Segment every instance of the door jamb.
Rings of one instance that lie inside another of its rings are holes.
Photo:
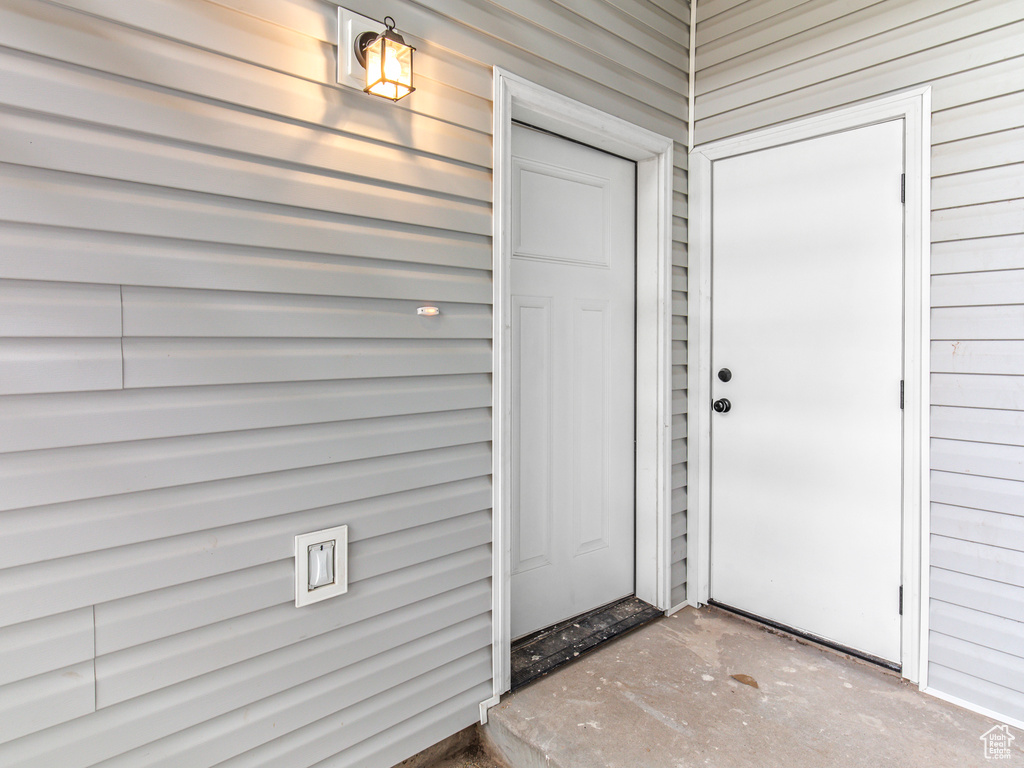
[[[496,66],[493,71],[493,257],[494,261],[493,360],[493,459],[492,636],[493,697],[481,704],[481,720],[486,723],[486,712],[510,686],[511,470],[511,329],[509,267],[512,249],[511,212],[512,199],[511,126],[515,119],[635,161],[637,166],[636,462],[636,595],[663,610],[670,608],[671,426],[671,262],[673,151],[672,140],[528,81]]]
[[[904,410],[902,568],[904,610],[901,619],[901,674],[924,689],[927,685],[928,625],[929,510],[930,506],[929,467],[930,272],[929,267],[930,219],[930,152],[931,88],[924,86],[897,92],[877,99],[695,147],[690,156],[691,190],[691,252],[689,282],[688,348],[691,354],[688,417],[691,439],[688,488],[689,507],[687,564],[695,587],[688,594],[688,602],[696,607],[709,601],[710,572],[710,522],[711,264],[712,164],[715,160],[894,119],[904,119],[906,185],[904,248],[904,367],[906,402]]]

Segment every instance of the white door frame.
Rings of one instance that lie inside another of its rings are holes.
[[[673,162],[673,141],[495,67],[493,74],[493,282],[494,286],[493,331],[493,491],[492,604],[494,697],[481,704],[481,719],[486,721],[486,712],[510,686],[511,438],[511,309],[509,270],[512,251],[511,210],[512,203],[511,128],[514,119],[637,162],[636,403],[636,595],[663,610],[669,609],[670,590],[671,430],[671,239]]]
[[[929,286],[930,144],[931,94],[928,85],[694,148],[690,156],[691,246],[689,289],[688,348],[690,352],[688,423],[691,435],[688,481],[688,571],[694,587],[688,591],[688,603],[697,606],[709,601],[710,557],[711,326],[711,207],[712,162],[725,158],[894,119],[904,119],[906,179],[904,252],[904,373],[905,377],[902,576],[904,607],[901,625],[901,660],[903,676],[925,688],[927,671],[929,490]]]

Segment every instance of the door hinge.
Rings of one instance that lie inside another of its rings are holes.
[[[899,588],[899,595],[898,599],[899,603],[899,615],[903,616],[903,588],[902,584]]]
[[[902,411],[905,407],[905,380],[901,380],[900,385],[900,408]]]
[[[905,196],[906,188],[905,184],[906,180],[906,173],[901,174],[900,191],[901,203],[905,203]]]

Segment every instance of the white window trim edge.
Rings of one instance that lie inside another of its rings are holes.
[[[666,611],[670,602],[671,493],[671,306],[673,144],[672,140],[531,82],[496,66],[493,71],[493,388],[492,649],[494,696],[481,704],[481,721],[486,721],[486,712],[510,686],[511,438],[511,360],[509,270],[511,254],[511,130],[512,118],[633,160],[637,162],[637,245],[636,596]]]
[[[710,565],[710,415],[711,365],[710,352],[711,166],[715,160],[893,119],[904,119],[906,164],[904,299],[905,396],[902,578],[905,593],[901,630],[901,674],[922,689],[927,688],[928,628],[929,509],[930,237],[930,213],[931,87],[923,86],[696,147],[690,154],[690,232],[688,344],[689,355],[688,406],[689,447],[687,551],[689,605],[704,605],[709,597]]]

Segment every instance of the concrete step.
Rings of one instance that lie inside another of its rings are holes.
[[[772,630],[720,610],[688,608],[673,616],[656,621],[507,696],[491,710],[482,734],[486,744],[514,768],[688,768],[693,765],[720,768],[928,768],[984,765],[981,736],[997,722],[924,694],[893,673]],[[1024,761],[1024,737],[1014,747]]]
[[[557,768],[562,765],[557,755],[553,756],[547,753],[543,746],[535,742],[532,733],[517,727],[519,720],[514,717],[489,715],[488,723],[481,727],[481,738],[489,752],[500,757],[512,768]]]

